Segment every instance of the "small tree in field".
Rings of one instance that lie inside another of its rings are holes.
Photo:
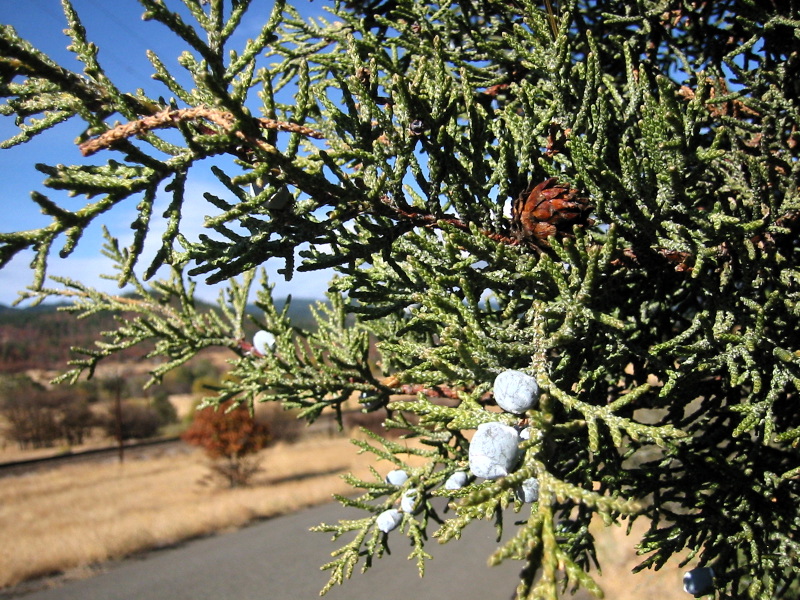
[[[232,350],[232,371],[211,403],[275,401],[312,420],[360,395],[365,413],[389,408],[384,427],[404,430],[414,443],[368,433],[355,444],[394,466],[393,473],[346,479],[355,490],[340,499],[362,515],[317,528],[342,544],[329,564],[329,589],[386,553],[389,538],[407,536],[420,573],[426,570],[429,543],[456,543],[475,520],[491,520],[506,537],[488,561],[520,560],[520,578],[509,585],[520,599],[554,599],[566,588],[602,593],[592,576],[596,558],[592,523],[623,526],[644,519],[638,570],[663,567],[676,554],[696,567],[685,589],[726,598],[796,599],[800,565],[800,12],[797,0],[343,0],[324,2],[327,18],[303,19],[287,0],[276,0],[269,15],[249,0],[140,0],[145,18],[172,32],[186,49],[178,58],[149,55],[160,92],[121,88],[112,83],[69,0],[63,0],[72,50],[86,67],[79,74],[62,67],[4,27],[0,36],[0,113],[12,117],[18,129],[3,145],[22,144],[71,118],[86,123],[73,157],[38,167],[51,191],[31,199],[53,221],[45,227],[0,235],[0,265],[25,249],[34,252],[35,279],[28,298],[71,297],[78,315],[108,309],[129,317],[75,363],[70,380],[117,352],[146,341],[164,361],[152,373],[156,380],[209,346]],[[105,249],[122,283],[136,287],[137,299],[119,298],[63,277],[55,290],[45,285],[47,261],[55,244],[68,257],[91,222],[137,206],[125,248],[109,232]],[[256,291],[262,328],[274,337],[274,347],[253,351],[243,338],[246,307],[261,265],[276,263],[287,280],[298,270],[334,273],[314,328],[300,328],[275,304],[266,275]],[[216,313],[198,310],[190,277],[229,283]],[[193,198],[191,180],[214,176],[217,191]],[[182,219],[201,210],[208,231],[196,236]],[[170,276],[145,286],[163,266]]]
[[[254,455],[267,446],[271,438],[268,426],[256,420],[245,406],[235,406],[229,402],[214,407],[210,406],[201,409],[196,412],[191,426],[181,436],[183,440],[190,444],[201,447],[211,461],[211,470],[223,478],[230,487],[245,486],[259,469],[259,462]]]

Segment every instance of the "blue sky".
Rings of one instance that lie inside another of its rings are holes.
[[[98,59],[109,77],[124,91],[134,91],[141,86],[149,95],[170,97],[169,90],[149,77],[153,70],[145,54],[146,49],[153,49],[170,68],[176,64],[174,59],[185,49],[177,38],[160,23],[141,21],[143,10],[136,0],[72,0],[90,39],[100,47]],[[35,189],[68,208],[74,209],[85,204],[86,198],[70,198],[43,187],[44,176],[34,168],[34,164],[75,164],[83,160],[74,142],[83,125],[76,120],[62,125],[21,146],[0,151],[0,180],[2,184],[4,213],[0,230],[7,232],[24,230],[47,225],[50,221],[30,199],[30,192]],[[70,40],[63,33],[66,23],[59,0],[0,0],[0,22],[13,26],[19,34],[63,66],[80,72],[82,65],[65,49]],[[68,259],[61,259],[56,255],[60,247],[57,243],[49,263],[49,274],[68,276],[108,291],[116,290],[116,283],[99,278],[101,273],[112,273],[110,262],[99,253],[102,243],[100,222],[89,229],[73,254]],[[274,295],[278,298],[290,293],[296,297],[323,297],[331,273],[296,273],[292,281],[286,282],[275,272],[283,263],[270,261],[267,265],[271,282],[276,284]],[[201,231],[204,214],[211,207],[202,198],[202,192],[209,191],[225,198],[226,192],[207,169],[204,175],[190,180],[187,197],[197,202],[197,210],[184,210],[184,226],[192,239]],[[33,278],[29,266],[33,252],[22,254],[0,271],[0,303],[10,305]],[[270,12],[273,0],[254,0],[237,35],[231,40],[231,48],[241,48],[248,37],[255,37]],[[135,216],[135,198],[111,211],[102,222],[124,243],[131,235],[129,227]],[[303,14],[309,16],[322,14],[325,1],[293,0]],[[14,134],[13,118],[1,118],[0,135],[4,139]],[[198,294],[201,298],[215,299],[219,288],[205,288],[199,280]],[[113,155],[100,153],[91,159],[95,164]],[[183,6],[178,0],[165,0],[170,8]],[[160,233],[156,224],[153,241]]]

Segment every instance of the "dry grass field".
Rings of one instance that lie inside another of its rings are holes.
[[[313,438],[294,445],[279,444],[261,452],[263,470],[249,488],[225,489],[204,482],[208,472],[204,456],[198,451],[180,451],[142,459],[66,465],[58,469],[5,478],[0,485],[0,529],[4,543],[0,547],[0,589],[34,578],[57,574],[67,578],[89,576],[104,562],[142,551],[172,545],[191,538],[241,527],[252,520],[284,514],[308,506],[329,501],[332,494],[349,491],[339,474],[350,471],[367,478],[371,455],[357,455],[357,449],[345,438]],[[675,568],[632,576],[629,569],[637,562],[632,550],[633,540],[619,527],[607,529],[596,527],[603,576],[599,579],[608,599],[658,598],[664,600],[689,598],[681,589],[682,570]],[[377,465],[381,472],[390,470],[387,465]]]
[[[134,460],[68,465],[52,470],[5,478],[0,485],[0,528],[4,542],[0,547],[0,588],[14,585],[31,578],[72,571],[76,574],[92,565],[147,549],[168,546],[187,539],[239,527],[255,519],[285,514],[300,508],[329,501],[332,493],[345,493],[349,489],[340,478],[341,473],[351,471],[367,476],[368,457],[356,455],[356,448],[344,438],[331,439],[312,439],[296,445],[277,444],[261,453],[263,472],[256,475],[252,487],[225,489],[207,482],[208,467],[202,452],[194,451]]]

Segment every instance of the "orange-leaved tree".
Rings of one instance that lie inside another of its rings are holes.
[[[257,421],[246,407],[227,402],[217,407],[206,407],[196,412],[192,424],[182,436],[183,441],[203,448],[210,460],[212,471],[225,479],[230,487],[246,485],[254,474],[259,470],[259,462],[255,454],[266,446],[272,438],[267,424]]]

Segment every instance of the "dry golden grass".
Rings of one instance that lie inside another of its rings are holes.
[[[202,484],[209,471],[201,452],[183,453],[134,461],[67,465],[55,470],[4,479],[0,488],[0,530],[5,541],[0,547],[0,588],[13,585],[31,578],[81,568],[146,549],[167,546],[183,540],[241,526],[254,519],[284,514],[304,507],[329,501],[332,493],[346,493],[349,488],[341,479],[341,473],[350,471],[366,477],[369,457],[356,455],[357,450],[347,439],[312,439],[296,445],[280,444],[261,452],[263,472],[256,475],[250,488],[226,489]]]

